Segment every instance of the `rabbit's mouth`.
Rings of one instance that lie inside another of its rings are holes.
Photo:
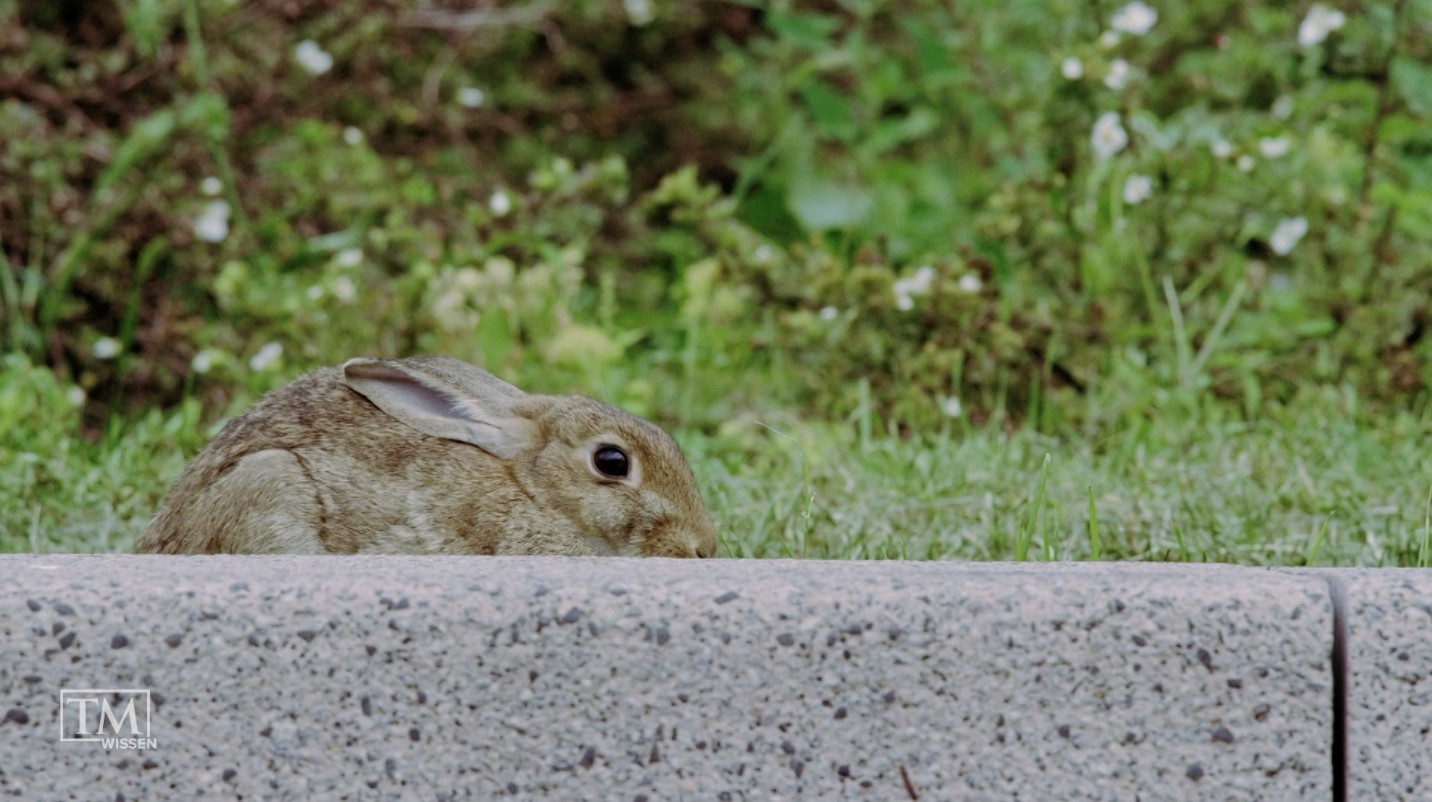
[[[679,523],[672,523],[668,525],[655,527],[643,537],[632,539],[634,550],[629,553],[635,556],[689,559],[714,557],[716,552],[716,539],[703,537],[698,529]]]
[[[602,537],[584,537],[585,544],[590,548],[592,556],[611,557],[634,557],[641,556],[641,552],[637,544],[630,542],[616,542]]]

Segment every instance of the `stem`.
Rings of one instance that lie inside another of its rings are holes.
[[[1165,276],[1163,282],[1163,288],[1172,324],[1180,387],[1191,389],[1193,380],[1190,371],[1192,359],[1191,348],[1187,338],[1181,307],[1171,279]]]
[[[202,138],[216,166],[231,212],[234,216],[237,229],[244,232],[251,231],[251,223],[239,195],[232,163],[225,146],[219,137],[210,135],[207,125]],[[184,0],[184,20],[189,60],[194,71],[197,82],[202,92],[211,92],[210,75],[207,62],[207,53],[202,34],[197,0]],[[214,92],[215,96],[223,100],[222,94]]]
[[[189,47],[189,60],[195,72],[196,79],[200,86],[205,87],[209,86],[209,77],[206,51],[200,28],[200,19],[196,0],[186,0],[184,7],[184,20],[187,40]]]
[[[95,242],[105,236],[122,215],[130,209],[142,191],[150,182],[146,179],[131,187],[121,201],[111,205],[94,225],[82,231],[71,246],[58,256],[49,290],[41,299],[41,332],[45,338],[53,336],[61,305],[69,296],[70,285],[84,264]]]
[[[1393,7],[1393,38],[1381,68],[1376,74],[1378,85],[1378,99],[1374,118],[1368,129],[1364,144],[1364,170],[1359,191],[1360,206],[1366,207],[1369,199],[1376,159],[1376,148],[1384,122],[1391,112],[1395,103],[1392,90],[1391,72],[1392,64],[1398,52],[1401,36],[1401,22],[1406,0],[1396,0]]]
[[[2,241],[0,241],[0,303],[9,322],[8,342],[3,350],[12,351],[23,351],[23,327],[21,315],[21,305],[20,288],[11,265],[5,254]]]
[[[1190,371],[1193,377],[1201,374],[1242,301],[1247,289],[1247,283],[1241,280],[1235,285],[1233,291],[1208,335],[1194,360]]]

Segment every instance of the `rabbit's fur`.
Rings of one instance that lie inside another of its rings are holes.
[[[138,546],[142,553],[279,553],[532,554],[714,557],[718,538],[687,464],[671,437],[655,425],[608,405],[582,397],[530,395],[483,370],[451,357],[423,357],[399,360],[357,359],[311,373],[269,394],[231,423],[185,468]],[[592,457],[602,446],[617,446],[630,457],[626,477],[602,475]]]

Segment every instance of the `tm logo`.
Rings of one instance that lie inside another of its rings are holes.
[[[60,689],[60,722],[62,742],[86,742],[97,743],[107,749],[154,749],[158,747],[157,739],[150,737],[151,699],[148,689]]]

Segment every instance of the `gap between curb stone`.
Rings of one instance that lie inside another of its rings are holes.
[[[1348,685],[1351,679],[1348,654],[1347,591],[1341,579],[1331,572],[1324,572],[1323,576],[1328,585],[1333,616],[1333,633],[1331,655],[1333,701],[1332,742],[1331,754],[1333,802],[1347,802],[1348,745],[1347,740]]]

